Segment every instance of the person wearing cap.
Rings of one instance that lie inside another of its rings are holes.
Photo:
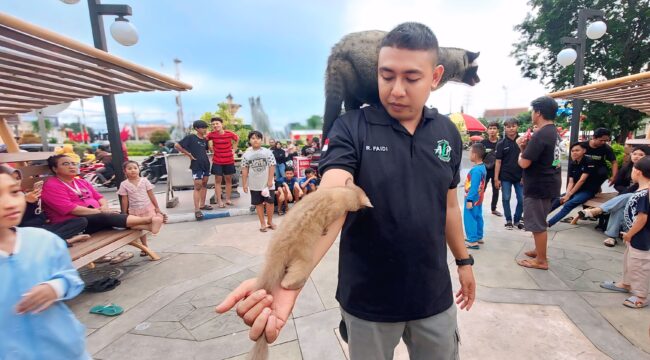
[[[201,210],[213,210],[212,206],[205,204],[208,180],[210,175],[210,162],[207,151],[208,149],[208,141],[206,137],[208,127],[207,123],[202,120],[198,120],[193,122],[193,127],[197,134],[190,134],[186,136],[179,142],[175,146],[176,149],[187,156],[191,159],[190,168],[192,172],[192,176],[194,181],[194,190],[193,197],[194,203],[195,217],[198,221],[203,219],[203,214]]]

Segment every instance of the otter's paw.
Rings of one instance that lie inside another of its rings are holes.
[[[299,289],[303,287],[307,280],[307,277],[295,274],[292,274],[288,273],[283,279],[281,282],[281,286],[286,289],[291,290],[295,290]]]

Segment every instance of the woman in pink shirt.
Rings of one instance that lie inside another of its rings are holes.
[[[162,224],[162,217],[142,217],[124,214],[109,209],[105,198],[95,190],[87,180],[77,178],[79,164],[66,155],[56,155],[48,158],[48,166],[55,175],[47,180],[43,186],[42,199],[43,208],[50,221],[55,224],[76,217],[84,217],[89,221],[85,232],[91,234],[106,229],[110,229],[114,227],[147,230],[155,234],[159,231]]]

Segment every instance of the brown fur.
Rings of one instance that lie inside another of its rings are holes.
[[[363,190],[350,182],[347,186],[321,188],[305,197],[288,212],[282,224],[275,233],[268,247],[264,267],[257,279],[257,289],[264,289],[269,293],[281,286],[286,289],[294,290],[302,287],[306,282],[313,267],[314,255],[314,247],[317,241],[334,221],[351,211],[356,211],[364,207],[373,207]],[[264,336],[260,336],[250,354],[250,360],[266,360],[268,356],[268,345]]]
[[[334,121],[339,115],[341,111],[341,106],[344,102],[346,111],[357,109],[362,105],[379,103],[377,66],[381,40],[386,36],[386,31],[363,31],[347,35],[333,47],[328,60],[325,83],[325,93],[326,97],[323,132],[323,136],[325,139]],[[477,72],[478,66],[475,61],[479,54],[462,49],[440,47],[438,54],[438,63],[444,67],[445,71],[437,88],[441,87],[448,81],[463,83],[473,86],[480,81]]]

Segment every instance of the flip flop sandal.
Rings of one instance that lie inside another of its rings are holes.
[[[605,289],[620,292],[625,293],[629,293],[629,290],[619,287],[616,286],[614,281],[603,281],[605,282],[601,282],[600,287]]]
[[[560,221],[560,222],[565,223],[570,223],[572,222],[574,218],[572,217],[567,217],[561,220]]]
[[[623,305],[630,308],[640,309],[648,306],[648,302],[643,302],[636,296],[631,296],[624,301]]]
[[[229,206],[234,206],[234,203],[231,201],[226,201],[225,204]]]
[[[612,238],[608,238],[603,241],[603,244],[608,247],[614,247],[616,244],[616,239]]]
[[[199,209],[201,210],[213,210],[214,208],[210,205],[204,205],[204,206]]]
[[[484,244],[485,242],[485,241],[481,239],[482,240],[478,240],[477,243],[480,244]]]
[[[119,279],[111,278],[104,278],[95,281],[88,285],[84,289],[85,291],[98,293],[99,292],[104,292],[112,290],[121,284],[121,282]]]
[[[259,231],[262,232],[267,232],[267,228],[260,228]]]
[[[275,230],[277,227],[277,225],[273,224],[269,225],[267,225],[267,229]]]
[[[141,251],[140,253],[140,257],[144,257],[148,255],[145,251]]]
[[[472,249],[476,250],[480,249],[479,245],[476,243],[471,242],[467,241],[465,241],[465,247],[468,249]]]
[[[522,259],[524,260],[518,260],[517,263],[520,266],[527,268],[543,270],[548,270],[548,267],[542,267],[538,265],[531,260],[527,259]]]
[[[123,308],[119,306],[114,304],[109,304],[111,305],[98,305],[91,308],[89,312],[93,314],[95,314],[107,316],[115,316],[119,315],[123,313]]]
[[[134,256],[134,254],[130,252],[121,252],[109,263],[113,265],[126,261]]]
[[[223,204],[218,204],[218,208],[224,208],[227,207]]]
[[[114,258],[114,257],[110,255],[106,255],[94,261],[96,263],[107,263],[113,260]]]
[[[195,214],[195,218],[198,222],[199,221],[203,220],[204,216],[204,214],[200,211],[196,211]]]

